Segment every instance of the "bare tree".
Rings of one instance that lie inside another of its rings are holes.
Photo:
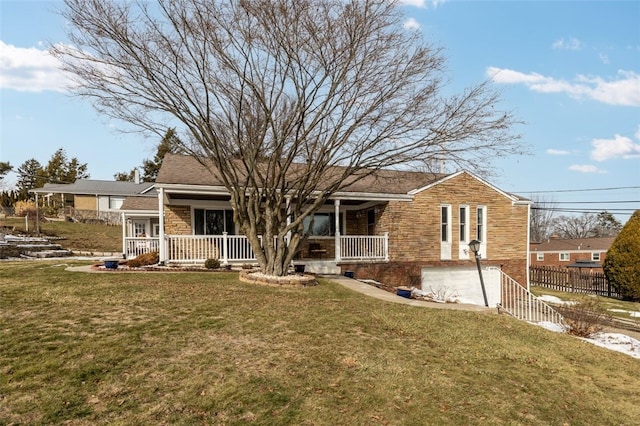
[[[428,163],[441,156],[463,168],[490,165],[490,159],[522,151],[512,130],[515,120],[510,112],[498,109],[499,97],[488,80],[449,97],[442,94],[446,81],[445,61],[440,48],[425,43],[418,32],[403,29],[403,15],[391,0],[232,0],[228,1],[174,0],[119,2],[103,0],[65,0],[64,16],[69,20],[72,46],[56,45],[51,49],[75,78],[74,92],[92,100],[97,110],[150,132],[175,126],[186,149],[221,178],[229,190],[236,223],[252,244],[263,273],[283,276],[305,234],[303,220],[319,209],[331,195],[379,169]]]
[[[595,230],[598,223],[598,215],[587,213],[583,213],[582,215],[576,216],[570,216],[562,215],[556,218],[553,225],[554,229],[554,233],[558,234],[561,238],[574,239],[595,237]]]
[[[530,221],[530,240],[533,242],[542,242],[548,239],[552,233],[554,221],[554,211],[556,204],[552,199],[548,199],[542,195],[536,195],[531,197],[533,204],[531,208]]]

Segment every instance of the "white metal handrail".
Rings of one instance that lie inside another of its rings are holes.
[[[566,326],[562,315],[540,300],[519,283],[503,272],[501,271],[501,308],[513,316],[519,319],[531,322],[551,322],[562,326]]]

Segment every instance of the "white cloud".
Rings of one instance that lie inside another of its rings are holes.
[[[624,106],[640,106],[640,75],[632,71],[618,70],[618,79],[607,81],[601,77],[594,77],[579,75],[572,81],[559,80],[536,73],[524,73],[514,70],[489,67],[486,72],[488,76],[492,78],[494,82],[504,84],[523,84],[534,91],[542,93],[565,93],[574,98],[589,98],[606,104]]]
[[[606,171],[599,169],[595,166],[591,165],[570,165],[568,169],[570,170],[579,172],[584,173],[593,173],[604,174],[607,172]]]
[[[409,18],[403,25],[404,28],[408,30],[416,30],[420,28],[420,24],[413,18]]]
[[[449,0],[400,0],[399,3],[407,6],[411,6],[421,8],[426,8],[429,3],[433,8],[437,8],[438,6],[447,2]]]
[[[552,49],[567,50],[580,50],[584,44],[576,38],[571,38],[567,40],[563,38],[556,41],[552,44]]]
[[[595,139],[591,142],[594,148],[591,154],[591,159],[601,162],[611,159],[620,158],[625,159],[640,158],[640,144],[636,144],[629,138],[616,134],[613,139]]]
[[[565,150],[549,149],[547,149],[546,152],[547,154],[552,155],[566,155],[570,154],[570,152]]]
[[[32,48],[24,48],[6,44],[0,40],[0,89],[10,89],[19,91],[38,92],[49,90],[53,91],[64,92],[67,79],[61,70],[61,63],[44,49]]]
[[[601,60],[603,64],[609,64],[610,62],[608,55],[604,54],[605,53],[601,53],[599,54],[600,60]]]

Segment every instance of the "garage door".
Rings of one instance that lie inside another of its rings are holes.
[[[438,296],[444,296],[448,299],[456,299],[461,303],[484,305],[484,300],[478,272],[476,266],[472,267],[424,267],[422,270],[422,288],[423,292],[428,292]],[[500,271],[494,267],[482,270],[486,293],[489,306],[494,308],[500,301]]]

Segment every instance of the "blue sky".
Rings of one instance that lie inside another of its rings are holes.
[[[557,203],[557,207],[579,209],[640,209],[640,19],[640,1],[445,1],[405,0],[406,27],[421,32],[427,40],[444,47],[453,92],[491,77],[504,98],[501,107],[511,109],[525,124],[517,128],[523,143],[531,146],[530,155],[496,161],[496,176],[490,181],[502,189],[525,196],[537,194]],[[69,96],[63,89],[63,78],[46,49],[48,43],[65,43],[65,21],[53,11],[63,5],[58,1],[0,0],[0,161],[10,161],[15,168],[32,157],[44,164],[58,148],[64,148],[69,156],[87,164],[91,178],[111,180],[116,172],[127,171],[153,156],[158,140],[144,139],[138,134],[123,134],[117,131],[124,124],[97,115],[88,102]],[[7,183],[15,182],[15,175],[9,175]],[[636,201],[632,203],[613,203],[608,201]],[[623,188],[596,191],[602,188]]]

